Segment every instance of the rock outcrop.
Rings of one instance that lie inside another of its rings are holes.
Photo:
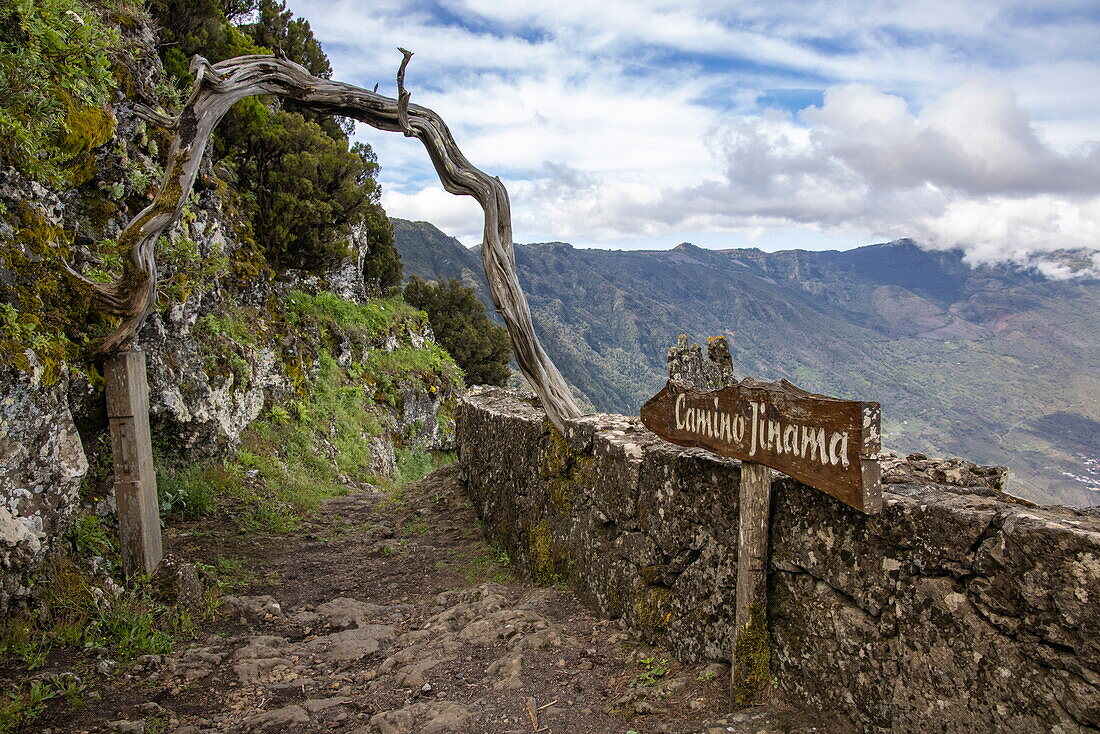
[[[13,599],[25,596],[29,590],[24,584],[26,569],[31,568],[67,524],[75,509],[78,491],[88,465],[68,404],[68,371],[50,387],[42,384],[42,370],[34,363],[30,373],[8,366],[0,366],[0,382],[6,387],[0,400],[0,575],[0,610],[6,609]]]

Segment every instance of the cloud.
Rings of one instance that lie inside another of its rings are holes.
[[[1035,265],[1034,253],[1067,247],[1096,250],[1100,184],[1100,73],[1094,51],[1100,44],[1100,22],[1088,0],[1047,0],[1040,12],[1027,0],[988,3],[933,0],[904,4],[882,0],[752,0],[724,5],[705,0],[609,0],[601,3],[554,0],[397,0],[384,4],[344,0],[290,0],[291,9],[310,20],[340,79],[392,91],[398,44],[417,51],[407,79],[414,101],[439,111],[470,160],[509,186],[517,241],[566,240],[585,245],[655,246],[687,239],[729,246],[759,241],[771,247],[791,242],[846,246],[902,236],[914,237],[930,247],[963,247],[973,261],[1010,259]],[[480,213],[474,203],[444,194],[420,145],[399,136],[361,131],[379,153],[386,206],[393,215],[431,220],[471,244],[480,239]]]
[[[953,88],[915,115],[904,100],[861,84],[829,88],[820,107],[809,107],[796,116],[773,113],[730,119],[712,131],[710,143],[724,166],[723,176],[685,187],[633,188],[622,182],[588,184],[574,201],[559,194],[538,204],[559,219],[583,222],[589,236],[612,232],[646,235],[695,229],[749,230],[797,224],[826,231],[874,233],[883,237],[911,237],[932,248],[962,248],[971,262],[1026,261],[1035,252],[1072,248],[1100,249],[1100,146],[1092,144],[1073,154],[1060,153],[1045,142],[1011,92],[980,81]],[[539,198],[540,188],[529,185],[524,192]]]

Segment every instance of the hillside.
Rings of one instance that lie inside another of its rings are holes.
[[[235,107],[220,127],[177,222],[156,242],[157,301],[135,340],[146,360],[152,449],[161,515],[168,519],[227,517],[243,534],[288,532],[326,498],[366,487],[395,484],[433,463],[428,452],[449,447],[462,373],[434,339],[425,314],[386,289],[400,282],[400,265],[379,196],[372,150],[350,144],[344,124],[295,112],[292,104],[252,100]],[[0,96],[0,129],[15,123],[22,132],[0,147],[0,516],[0,656],[35,649],[32,664],[56,648],[127,644],[131,631],[98,632],[107,615],[129,613],[151,633],[171,615],[152,601],[144,584],[122,585],[115,517],[114,467],[104,397],[104,366],[94,347],[120,320],[93,303],[90,289],[66,271],[68,265],[96,283],[110,283],[130,272],[127,224],[153,201],[170,153],[173,133],[141,118],[138,102],[175,112],[192,81],[180,43],[202,48],[211,57],[263,50],[256,39],[294,45],[300,58],[322,73],[328,65],[307,25],[271,2],[251,25],[233,25],[217,4],[194,3],[181,15],[164,3],[62,1],[48,4],[22,3],[0,9],[0,66],[39,77],[37,86],[9,87]],[[197,21],[225,46],[188,34]],[[118,592],[111,603],[96,600],[103,587]],[[9,719],[0,698],[0,732]]]
[[[1038,501],[1082,505],[1100,504],[1100,471],[1100,282],[1094,280],[1050,281],[1037,274],[1008,267],[969,267],[957,252],[928,252],[904,240],[840,252],[707,250],[685,243],[666,251],[583,250],[561,243],[518,246],[517,261],[541,339],[570,384],[599,410],[631,414],[664,383],[666,349],[681,332],[696,340],[725,333],[739,373],[770,379],[786,378],[807,389],[882,402],[885,445],[894,450],[965,456],[978,462],[1008,465],[1012,470],[1011,491]],[[394,220],[395,240],[409,274],[431,279],[457,277],[476,287],[488,305],[478,254],[426,223]]]

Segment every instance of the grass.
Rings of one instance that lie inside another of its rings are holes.
[[[146,654],[167,654],[178,639],[193,637],[199,619],[210,617],[216,608],[216,592],[209,593],[202,608],[188,609],[158,596],[147,577],[133,577],[122,587],[110,587],[80,558],[91,556],[101,557],[108,571],[116,571],[120,566],[116,532],[95,515],[79,516],[67,534],[65,547],[48,557],[38,574],[30,582],[35,592],[36,605],[10,612],[0,624],[0,654],[20,663],[29,671],[44,666],[51,649],[83,650],[105,648],[112,659],[124,663]],[[43,692],[28,689],[24,698],[32,709],[36,705],[32,700]],[[19,708],[18,702],[12,699],[6,705]]]
[[[424,320],[423,313],[407,304],[399,297],[385,299],[365,304],[352,303],[328,291],[311,294],[296,289],[287,295],[283,303],[290,326],[297,326],[311,320],[326,329],[375,336],[396,324],[406,321],[413,321],[418,324]]]
[[[80,706],[83,702],[84,685],[76,675],[63,674],[30,681],[11,691],[0,694],[0,734],[6,734],[31,723],[45,710],[46,702],[58,698],[64,698],[70,707]]]
[[[483,541],[481,545],[482,551],[468,560],[460,567],[468,584],[475,584],[487,581],[504,584],[517,582],[519,578],[513,569],[510,556],[506,550],[497,545],[487,545]]]
[[[427,389],[431,393],[436,393],[447,384],[453,387],[461,387],[463,383],[463,374],[446,351],[436,343],[430,343],[421,348],[401,346],[390,351],[378,350],[370,352],[364,362],[351,366],[350,373],[353,378],[373,387],[375,400],[397,408],[400,404],[403,388],[411,383]]]

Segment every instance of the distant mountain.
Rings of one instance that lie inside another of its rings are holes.
[[[664,383],[666,350],[681,332],[698,341],[710,335],[726,334],[738,372],[764,379],[786,378],[807,390],[882,402],[885,445],[898,451],[961,456],[985,463],[1007,464],[1013,471],[1012,492],[1042,502],[1100,506],[1100,280],[1055,280],[1009,266],[968,266],[956,251],[930,252],[904,240],[838,252],[787,251],[768,253],[755,249],[707,250],[685,243],[666,251],[579,250],[563,242],[517,246],[519,275],[532,307],[536,329],[550,355],[579,394],[598,409],[631,414]],[[407,273],[429,279],[458,278],[475,287],[491,309],[478,253],[426,223],[392,220]]]

